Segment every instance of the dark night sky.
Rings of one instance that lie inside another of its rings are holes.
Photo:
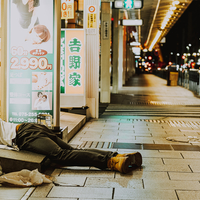
[[[161,50],[163,55],[164,60],[167,64],[170,60],[175,62],[175,55],[178,53],[182,54],[187,52],[186,46],[191,43],[190,53],[197,52],[200,47],[200,0],[193,0],[193,1],[179,19],[176,23],[168,33],[166,37],[166,43],[161,46]],[[174,56],[169,55],[172,51]]]

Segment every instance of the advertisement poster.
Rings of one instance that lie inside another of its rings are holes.
[[[74,0],[61,0],[61,19],[74,19]]]
[[[8,31],[9,35],[8,44],[8,71],[7,75],[8,87],[8,120],[15,123],[30,122],[37,122],[37,115],[41,113],[45,114],[49,114],[53,115],[54,78],[54,40],[53,36],[54,24],[54,0],[35,0],[31,1],[25,0],[9,0],[9,20]]]

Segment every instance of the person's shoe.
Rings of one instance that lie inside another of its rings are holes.
[[[108,168],[110,168],[112,170],[118,171],[122,173],[127,173],[131,171],[132,170],[129,166],[131,165],[131,159],[128,157],[113,157],[109,159],[107,164]]]
[[[140,153],[139,152],[135,152],[133,153],[129,153],[121,154],[117,154],[116,158],[117,157],[129,157],[131,161],[131,166],[135,166],[140,167],[142,164],[142,157]]]

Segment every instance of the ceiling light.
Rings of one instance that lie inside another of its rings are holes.
[[[166,15],[165,18],[166,20],[170,20],[168,19],[172,16],[170,15]]]
[[[123,2],[121,1],[115,1],[114,3],[114,7],[117,8],[123,8]]]
[[[169,20],[168,16],[167,18],[166,16],[163,21],[164,22],[168,22]]]
[[[133,46],[140,46],[142,44],[138,42],[131,42],[130,45]]]
[[[176,8],[177,7],[173,6],[171,7],[170,8],[171,12],[172,11],[176,9]]]
[[[169,11],[168,10],[167,15],[172,15],[173,13],[173,11]]]
[[[136,55],[140,55],[141,51],[142,50],[138,47],[132,47],[132,52]]]
[[[162,24],[161,27],[162,31],[164,29],[166,25]]]
[[[143,23],[142,19],[132,20],[134,19],[124,19],[122,20],[121,21],[121,25],[124,26],[141,26]]]
[[[173,1],[172,4],[174,6],[179,4],[181,2],[177,1]]]
[[[162,33],[162,31],[158,31],[154,39],[149,48],[149,49],[151,52],[154,46],[158,40]]]

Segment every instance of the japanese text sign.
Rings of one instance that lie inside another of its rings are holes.
[[[74,0],[61,0],[61,19],[73,19],[74,17]]]
[[[84,82],[85,78],[84,61],[84,30],[76,29],[69,29],[65,31],[66,35],[66,84],[66,88],[65,93],[68,94],[76,94],[83,95],[84,93]]]
[[[88,30],[90,28],[95,28],[97,27],[97,23],[96,19],[97,21],[97,17],[96,6],[94,5],[90,5],[89,7],[88,5],[87,12],[87,26]]]

